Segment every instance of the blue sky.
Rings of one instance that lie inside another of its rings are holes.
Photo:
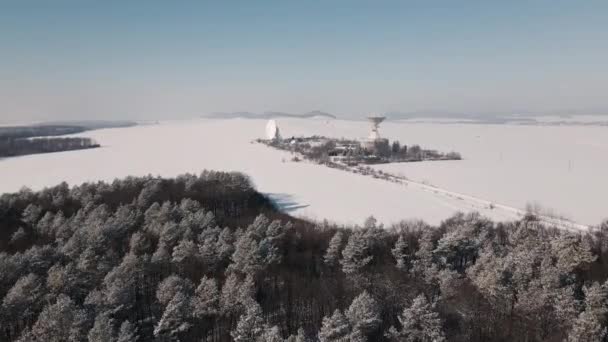
[[[608,109],[608,1],[525,1],[339,1],[186,1],[0,0],[0,121],[21,121],[66,118],[125,118],[146,119],[187,117],[215,111],[256,111],[275,110],[298,112],[321,109],[344,116],[359,117],[369,112],[401,111],[405,112],[430,111],[453,113],[483,113],[595,111]]]

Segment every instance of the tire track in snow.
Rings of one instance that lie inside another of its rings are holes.
[[[482,210],[489,209],[494,210],[499,209],[521,219],[528,213],[524,210],[465,194],[451,191],[446,189],[416,181],[411,180],[405,177],[398,176],[385,172],[382,174],[390,178],[384,180],[395,182],[437,195],[452,200],[458,200],[476,210]],[[538,214],[534,215],[543,223],[562,229],[573,231],[584,231],[589,230],[589,226],[574,222],[566,219]],[[352,172],[360,173],[356,167],[347,168]]]

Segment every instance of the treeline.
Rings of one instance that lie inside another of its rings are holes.
[[[605,341],[608,306],[608,238],[608,221],[588,233],[571,233],[543,226],[532,215],[514,223],[495,223],[477,215],[456,215],[435,228],[420,222],[405,222],[385,228],[370,217],[361,227],[338,227],[325,223],[314,224],[283,215],[239,173],[205,172],[198,176],[186,175],[174,179],[134,178],[69,187],[65,184],[38,192],[25,191],[0,196],[0,340],[5,341],[417,341]]]
[[[387,158],[389,162],[404,162],[430,160],[462,160],[460,153],[452,151],[452,152],[445,153],[429,149],[423,149],[418,145],[415,144],[408,147],[407,145],[401,145],[399,141],[395,140],[389,145],[388,141],[380,141],[375,143],[376,150],[380,152],[383,157]]]
[[[13,127],[0,127],[0,158],[40,153],[45,153],[75,150],[99,147],[100,145],[90,138],[74,137],[57,137],[61,135],[78,133],[86,130],[85,128],[73,126],[56,126],[35,126]]]
[[[0,138],[0,157],[8,157],[32,154],[57,152],[93,148],[99,147],[100,145],[90,138],[75,137],[46,137],[44,138],[36,138],[4,139]]]

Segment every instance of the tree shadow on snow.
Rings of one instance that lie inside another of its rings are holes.
[[[291,212],[300,209],[305,208],[309,206],[308,204],[300,204],[295,201],[293,196],[288,194],[282,193],[264,193],[265,196],[269,198],[274,205],[281,211],[286,212]]]

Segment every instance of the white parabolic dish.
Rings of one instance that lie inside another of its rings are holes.
[[[278,135],[278,127],[275,120],[269,120],[266,126],[266,135],[267,139],[275,139]]]

